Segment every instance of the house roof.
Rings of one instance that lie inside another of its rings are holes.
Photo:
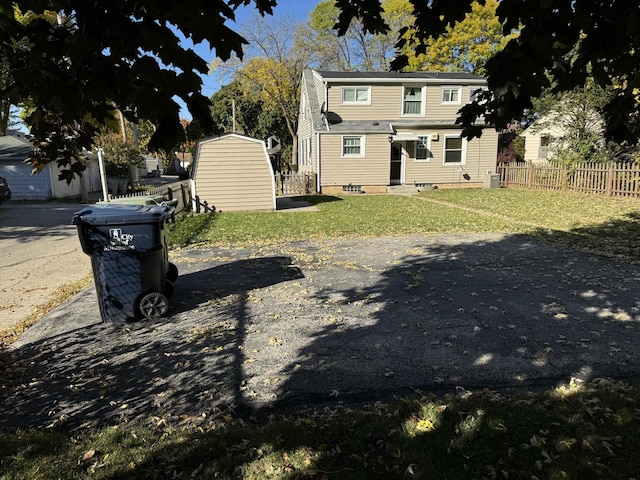
[[[314,72],[326,81],[346,83],[366,82],[370,83],[387,82],[408,82],[431,83],[458,83],[458,82],[482,84],[486,83],[486,79],[480,76],[464,72],[427,72],[423,71],[415,72],[359,72],[351,71],[347,72],[339,71],[334,71],[314,70]]]
[[[448,127],[456,126],[455,119],[447,120],[430,120],[422,119],[405,121],[389,119],[387,120],[378,120],[374,121],[368,120],[357,120],[343,121],[339,123],[329,123],[327,132],[338,133],[343,134],[347,133],[370,134],[378,133],[381,134],[391,134],[395,132],[399,129],[403,130],[409,128],[436,128],[445,126]]]
[[[7,161],[24,161],[33,151],[33,147],[31,143],[24,139],[9,135],[0,136],[0,160]]]

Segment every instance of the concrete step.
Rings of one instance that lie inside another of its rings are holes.
[[[411,195],[419,193],[420,190],[416,186],[411,184],[412,185],[394,185],[386,187],[389,194],[404,195]]]

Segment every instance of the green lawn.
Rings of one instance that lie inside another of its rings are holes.
[[[603,197],[570,192],[557,192],[508,188],[504,189],[454,189],[423,192],[419,196],[349,195],[337,197],[314,196],[306,198],[317,205],[318,212],[226,212],[218,214],[193,216],[184,219],[171,228],[170,246],[181,246],[200,243],[235,244],[253,244],[321,238],[362,237],[424,234],[496,232],[533,234],[542,239],[608,255],[620,255],[640,260],[640,246],[636,240],[640,235],[640,200]]]
[[[627,385],[604,381],[584,386],[576,384],[535,394],[504,395],[493,392],[461,392],[439,398],[416,393],[415,397],[348,408],[343,406],[301,410],[290,414],[246,419],[235,418],[233,411],[172,424],[156,417],[140,423],[101,428],[89,427],[70,432],[46,430],[0,434],[0,480],[45,479],[145,479],[176,478],[316,480],[385,479],[629,479],[640,478],[640,390]],[[314,238],[361,237],[388,235],[495,232],[534,234],[542,240],[640,260],[637,244],[640,202],[576,194],[512,189],[490,190],[442,190],[425,192],[416,197],[380,196],[309,197],[320,209],[315,212],[222,213],[183,217],[171,226],[170,241],[173,246],[201,243],[254,244]]]
[[[640,446],[639,391],[621,384],[604,382],[587,388],[573,385],[534,395],[508,396],[486,391],[474,393],[467,392],[444,397],[420,396],[355,408],[337,407],[301,411],[287,415],[274,415],[270,418],[238,420],[227,414],[178,427],[168,425],[156,417],[147,422],[100,429],[90,428],[67,432],[45,430],[0,435],[0,480],[87,479],[117,480],[132,479],[188,479],[299,480],[478,479],[594,479],[625,480],[636,478],[640,468]]]

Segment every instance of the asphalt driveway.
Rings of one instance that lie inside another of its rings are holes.
[[[253,412],[320,402],[372,400],[416,389],[446,391],[462,388],[539,388],[567,382],[572,378],[611,377],[634,380],[640,371],[638,325],[640,318],[640,266],[538,243],[526,236],[478,235],[409,237],[304,242],[249,248],[202,247],[171,252],[181,272],[167,319],[121,325],[101,324],[94,290],[84,291],[26,332],[14,346],[10,369],[18,385],[1,391],[0,428],[63,426],[152,418],[199,422],[230,410]]]

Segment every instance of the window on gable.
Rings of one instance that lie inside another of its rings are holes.
[[[423,89],[420,87],[404,87],[403,98],[403,115],[421,115],[423,111]]]
[[[370,104],[370,87],[366,86],[356,86],[352,87],[342,87],[342,104]]]
[[[447,136],[444,140],[444,145],[443,164],[466,164],[466,140],[459,136]]]
[[[461,89],[460,85],[455,87],[442,87],[442,91],[441,102],[443,104],[461,104]]]
[[[419,136],[416,142],[415,161],[430,161],[432,157],[430,149],[430,136]]]
[[[343,136],[342,139],[342,157],[353,156],[364,156],[364,138],[360,136]]]

